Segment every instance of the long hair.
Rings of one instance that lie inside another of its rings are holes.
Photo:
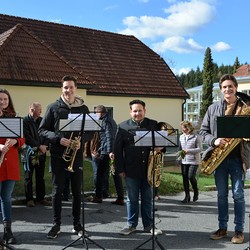
[[[2,111],[4,116],[10,117],[14,117],[16,116],[16,112],[14,107],[12,99],[9,92],[5,89],[0,89],[0,93],[3,93],[7,95],[9,100],[9,104],[8,104],[7,108],[3,109]]]

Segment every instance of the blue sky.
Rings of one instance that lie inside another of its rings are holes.
[[[171,0],[44,0],[40,1],[32,0],[0,0],[0,13],[5,14],[70,25],[130,35],[134,35],[161,56],[175,73],[178,74],[182,72],[186,73],[191,69],[195,69],[199,66],[202,70],[205,51],[207,47],[211,47],[213,61],[220,65],[233,65],[237,55],[240,63],[250,63],[250,39],[248,23],[249,18],[250,0],[233,1],[229,0],[185,0],[181,1]]]

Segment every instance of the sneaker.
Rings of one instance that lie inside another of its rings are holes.
[[[236,231],[234,235],[231,240],[232,243],[237,244],[242,244],[244,241],[244,236],[243,232],[239,231]]]
[[[124,200],[120,199],[116,199],[116,200],[111,202],[111,204],[119,205],[124,206],[125,204]]]
[[[27,207],[35,207],[35,204],[33,200],[29,200],[27,203]]]
[[[80,237],[84,236],[83,235],[83,226],[82,228],[81,224],[78,224],[74,226],[72,230],[72,232]],[[87,238],[88,234],[86,230],[84,230],[84,234]]]
[[[129,235],[137,230],[135,229],[137,228],[130,226],[126,227],[125,228],[121,230],[119,234],[124,235],[124,236]]]
[[[60,232],[60,225],[55,224],[48,233],[47,236],[48,239],[53,239],[57,238],[57,236]]]
[[[218,230],[210,235],[210,239],[217,240],[218,240],[226,236],[227,236],[227,230],[225,229],[218,229]]]
[[[151,224],[150,226],[144,227],[144,232],[149,233],[151,233],[153,236],[153,229]],[[162,230],[158,229],[155,227],[154,231],[154,235],[161,235],[162,234]]]

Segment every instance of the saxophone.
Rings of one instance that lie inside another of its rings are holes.
[[[210,150],[210,154],[204,158],[201,162],[201,173],[205,175],[209,175],[213,173],[214,171],[222,162],[229,154],[243,139],[244,138],[230,138],[228,142],[224,145],[219,147],[215,147],[211,152]],[[250,106],[246,106],[246,103],[245,105],[242,109],[241,113],[238,115],[250,115]]]
[[[148,172],[148,182],[151,186],[158,187],[160,186],[162,172],[163,164],[163,153],[160,151],[156,151],[156,149],[153,153],[151,150],[149,157]]]

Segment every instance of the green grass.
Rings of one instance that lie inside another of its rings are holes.
[[[173,194],[178,193],[183,191],[182,177],[180,173],[172,173],[168,172],[168,168],[164,168],[159,189],[159,194],[162,195]],[[94,188],[93,185],[93,173],[91,163],[90,161],[84,161],[84,192],[92,192]],[[198,179],[198,183],[200,191],[208,191],[207,186],[214,186],[214,180],[213,176],[204,176],[200,175]],[[23,166],[24,165],[20,164],[21,168],[21,180],[16,183],[13,195],[14,198],[21,197],[25,197],[24,190]],[[52,188],[51,174],[49,172],[49,158],[47,157],[45,174],[46,190],[46,195],[50,196]],[[115,189],[113,179],[111,175],[110,180],[110,192],[112,196],[115,196]],[[34,181],[34,176],[33,179]]]

